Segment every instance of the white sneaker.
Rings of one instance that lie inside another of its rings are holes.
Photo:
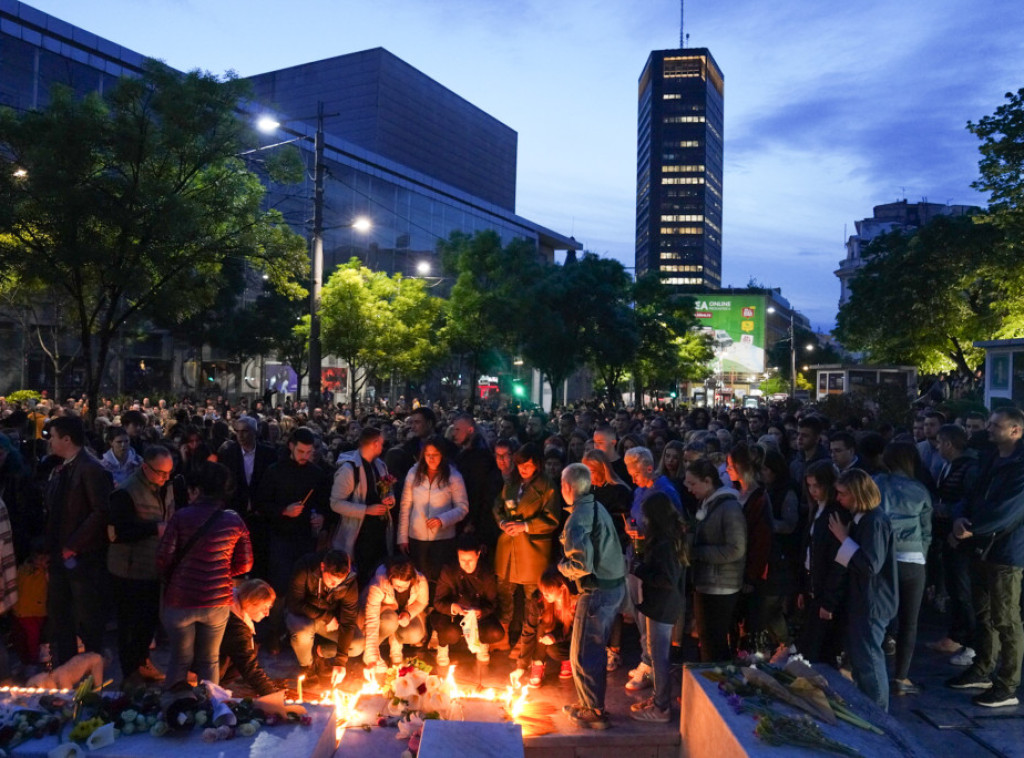
[[[972,648],[968,647],[964,647],[957,653],[950,658],[950,664],[957,666],[969,666],[972,664],[976,654]]]
[[[433,649],[435,650],[439,648],[439,641],[438,636],[436,630],[434,630],[431,635],[430,639],[428,643],[428,649]]]
[[[477,650],[476,657],[477,661],[482,663],[486,663],[490,661],[489,650],[487,645],[480,645]]]
[[[630,691],[637,691],[649,688],[653,685],[652,676],[652,670],[650,666],[641,662],[635,669],[630,672],[630,678],[625,685],[625,688]]]
[[[447,667],[450,665],[449,648],[447,645],[442,646],[438,645],[436,652],[436,663],[438,667]]]

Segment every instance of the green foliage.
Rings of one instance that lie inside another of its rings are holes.
[[[408,376],[420,375],[445,357],[445,349],[437,337],[440,326],[441,300],[428,294],[424,281],[370,270],[356,257],[347,263],[337,268],[323,288],[321,314],[323,344],[326,352],[340,357],[347,361],[354,372],[356,368],[363,370],[362,378],[355,387],[356,393],[369,376],[382,377],[394,372]]]
[[[998,305],[1003,296],[994,273],[1002,268],[1003,259],[999,246],[1002,234],[994,224],[977,224],[973,218],[940,216],[910,235],[898,231],[876,237],[864,252],[870,258],[851,283],[851,298],[839,311],[836,334],[848,349],[869,352],[875,362],[915,365],[928,374],[953,368],[968,376],[983,360],[983,352],[971,346],[975,340],[991,338],[1002,327],[1005,310]]]
[[[438,246],[445,271],[456,279],[444,308],[444,323],[439,336],[454,354],[468,356],[470,364],[470,403],[476,402],[478,381],[487,354],[495,348],[502,349],[509,353],[518,352],[523,327],[533,316],[526,292],[540,277],[541,264],[534,246],[526,240],[516,239],[503,248],[499,235],[491,229],[471,235],[456,231]]]
[[[299,297],[303,291],[296,281],[308,267],[305,243],[284,224],[278,212],[262,210],[263,185],[235,156],[251,143],[251,131],[234,113],[248,86],[232,75],[223,80],[201,72],[180,74],[157,62],[148,62],[142,76],[122,79],[106,97],[94,94],[78,99],[68,90],[54,87],[50,106],[45,111],[0,111],[0,266],[26,282],[38,277],[49,280],[72,311],[84,352],[87,390],[93,409],[113,338],[121,326],[138,317],[180,323],[209,309],[224,286],[229,261],[245,261],[266,275],[273,288]]]
[[[785,393],[789,393],[789,382],[780,375],[776,374],[761,382],[758,387],[766,396]]]
[[[634,283],[633,291],[634,309],[639,341],[634,368],[637,398],[642,398],[645,389],[671,386],[680,377],[688,374],[694,378],[702,378],[702,366],[708,365],[714,356],[709,338],[689,333],[696,323],[692,298],[677,296],[661,281],[656,272],[649,272]]]
[[[34,390],[22,389],[10,393],[6,396],[6,400],[13,405],[20,405],[33,400],[37,401],[41,400],[41,393]]]

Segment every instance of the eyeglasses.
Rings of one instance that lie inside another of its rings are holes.
[[[154,467],[148,463],[143,464],[155,477],[162,478],[170,478],[173,468],[166,470],[159,469]]]

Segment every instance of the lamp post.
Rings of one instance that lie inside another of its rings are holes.
[[[794,312],[790,308],[789,319],[789,336],[782,341],[788,340],[790,344],[790,365],[791,371],[790,398],[795,399],[796,380],[797,378],[796,368],[797,364],[796,360],[795,329]],[[775,313],[776,309],[770,305],[767,309],[767,313]],[[805,349],[809,351],[813,351],[813,345],[807,345]]]
[[[315,161],[314,170],[314,205],[312,233],[310,243],[312,260],[310,298],[309,373],[309,384],[308,403],[313,409],[322,405],[322,354],[320,309],[323,283],[324,182],[326,171],[324,159],[325,140],[324,127],[324,103],[318,100],[317,107],[315,136],[313,140]],[[256,124],[261,131],[268,132],[281,128],[281,123],[269,116],[262,116]],[[369,220],[363,217],[343,226],[365,232],[372,228]],[[309,140],[309,136],[300,134],[299,138]]]

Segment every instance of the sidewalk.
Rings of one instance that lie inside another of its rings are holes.
[[[961,758],[987,758],[994,756],[1001,758],[1024,758],[1024,706],[993,709],[972,705],[971,697],[982,690],[955,690],[943,686],[945,680],[965,670],[948,663],[950,655],[932,652],[925,644],[944,637],[945,623],[926,603],[921,615],[918,639],[910,679],[922,689],[920,695],[891,698],[890,713],[936,756],[957,756]]]

